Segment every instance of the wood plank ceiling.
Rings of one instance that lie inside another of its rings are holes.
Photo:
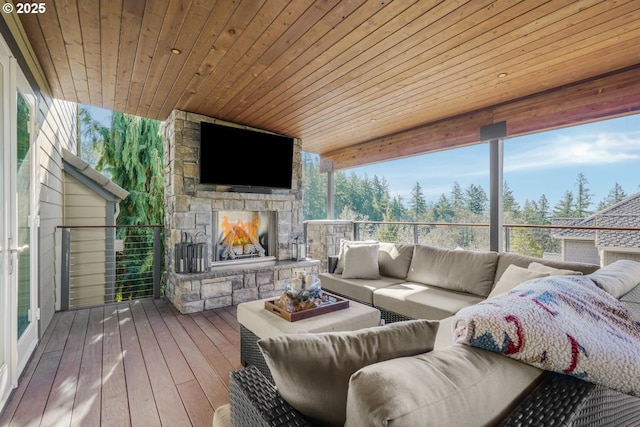
[[[46,74],[55,97],[165,121],[173,109],[186,110],[303,139],[303,150],[338,159],[341,152],[352,154],[340,166],[413,154],[411,147],[421,143],[414,130],[450,119],[441,136],[455,132],[457,118],[493,107],[622,70],[638,81],[640,57],[640,0],[562,0],[467,0],[292,0],[58,0],[47,2],[47,13],[19,15],[27,35]],[[633,98],[622,108],[598,115],[602,117],[632,112],[640,106],[640,85],[634,83],[625,93]],[[370,141],[367,159],[358,159],[352,147],[363,147]],[[405,135],[405,151],[393,147],[396,135]],[[479,123],[490,124],[499,112],[494,109]],[[574,116],[569,122],[594,119],[597,115]],[[527,124],[529,131],[542,129],[545,125]],[[469,137],[449,145],[469,143]],[[420,150],[442,149],[438,144]]]

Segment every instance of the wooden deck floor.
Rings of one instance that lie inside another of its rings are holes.
[[[87,309],[57,313],[26,368],[15,391],[0,417],[0,427],[59,426],[210,426],[215,408],[229,402],[229,372],[240,367],[240,341],[235,306],[183,316],[162,299],[140,301]]]

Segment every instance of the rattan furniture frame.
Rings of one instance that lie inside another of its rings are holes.
[[[551,373],[544,373],[540,382],[499,424],[500,427],[551,426],[576,427],[581,426],[610,426],[615,427],[640,425],[640,398],[627,395],[573,377]],[[232,372],[230,380],[230,403],[233,425],[237,427],[266,426],[302,427],[312,425],[300,413],[293,408],[280,396],[275,387],[254,365],[244,369]]]

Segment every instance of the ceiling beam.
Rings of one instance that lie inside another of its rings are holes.
[[[513,137],[632,114],[640,111],[640,67],[633,67],[552,90],[429,124],[327,153],[321,156],[321,170],[339,170],[475,144],[480,142],[480,127],[503,121],[507,122],[507,139]]]

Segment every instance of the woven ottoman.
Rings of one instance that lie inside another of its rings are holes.
[[[257,344],[258,339],[294,333],[312,333],[342,331],[350,331],[380,325],[380,311],[375,308],[349,300],[349,307],[347,308],[292,322],[287,321],[276,314],[265,309],[265,302],[270,299],[264,299],[242,303],[237,306],[237,319],[240,324],[241,334],[241,362],[243,366],[255,366],[273,383],[271,375]]]

